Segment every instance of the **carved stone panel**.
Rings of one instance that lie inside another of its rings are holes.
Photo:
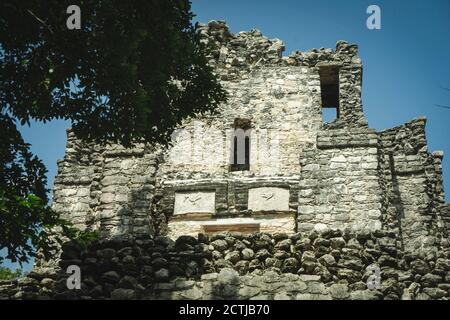
[[[175,195],[174,216],[175,215],[190,213],[215,213],[215,192],[176,192]]]
[[[289,190],[285,188],[271,187],[260,187],[258,188],[253,188],[249,189],[248,204],[248,209],[256,212],[263,211],[289,211]]]

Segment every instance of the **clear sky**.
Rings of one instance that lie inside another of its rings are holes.
[[[428,146],[430,151],[441,150],[445,151],[444,162],[444,172],[446,199],[450,200],[450,109],[438,108],[435,104],[450,105],[450,92],[442,88],[450,88],[450,0],[430,0],[426,1],[408,0],[371,1],[361,0],[225,0],[193,0],[193,10],[196,15],[195,21],[206,22],[214,19],[227,21],[232,33],[257,28],[270,38],[278,38],[284,41],[287,54],[297,49],[302,51],[323,47],[334,48],[337,40],[346,40],[359,45],[359,50],[364,69],[363,76],[363,107],[370,127],[380,130],[399,125],[419,116],[426,116],[428,120],[427,127]],[[52,187],[56,169],[56,160],[63,158],[66,140],[65,130],[69,127],[69,123],[64,121],[55,121],[45,124],[34,124],[30,127],[23,127],[21,131],[26,141],[32,144],[32,151],[43,160],[48,169],[49,187]],[[367,15],[366,10],[370,4],[377,4],[381,9],[381,30],[369,30],[366,26]]]

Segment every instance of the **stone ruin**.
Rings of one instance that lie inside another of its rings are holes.
[[[105,238],[168,234],[173,237],[221,231],[300,232],[334,229],[370,230],[387,229],[398,232],[402,244],[415,250],[442,241],[449,224],[441,209],[444,204],[441,161],[443,152],[428,153],[425,134],[426,118],[419,118],[398,127],[379,132],[369,128],[363,114],[361,96],[362,66],[356,45],[338,41],[335,50],[323,49],[299,52],[283,57],[283,43],[277,39],[268,39],[256,30],[231,34],[224,22],[214,21],[201,28],[206,40],[216,48],[210,59],[229,95],[228,102],[221,106],[218,114],[186,120],[173,135],[173,146],[167,149],[152,145],[141,145],[128,149],[115,145],[103,147],[83,144],[69,131],[65,158],[58,162],[59,171],[55,181],[53,207],[82,229],[96,230]],[[325,123],[322,116],[323,108],[335,108],[337,116],[333,122]],[[236,150],[243,149],[244,156],[240,164],[236,164]]]
[[[81,229],[99,232],[100,241],[91,251],[62,254],[60,267],[77,261],[92,276],[82,296],[93,298],[170,298],[174,299],[249,298],[439,298],[448,299],[450,286],[448,236],[450,225],[450,205],[445,205],[441,164],[443,152],[428,152],[425,131],[426,118],[421,117],[394,128],[379,132],[369,128],[361,107],[362,67],[357,45],[338,40],[335,49],[314,49],[283,56],[284,44],[278,39],[269,39],[256,30],[232,34],[223,21],[212,21],[200,27],[205,40],[215,48],[209,58],[229,95],[227,103],[221,105],[218,113],[187,119],[173,135],[173,143],[169,148],[148,144],[140,144],[128,149],[115,145],[101,146],[82,143],[69,129],[66,155],[58,163],[58,172],[54,186],[53,208]],[[374,292],[367,291],[365,270],[372,262],[381,265],[385,288]],[[32,283],[43,288],[33,291],[52,296],[50,286],[42,286],[43,276],[35,276]],[[337,118],[327,123],[323,118],[325,108],[334,111]],[[67,293],[63,285],[58,294],[64,298],[77,296],[73,292]],[[270,289],[271,284],[291,282],[294,289],[283,285]],[[229,294],[222,292],[228,284],[232,287]],[[23,292],[16,290],[12,296],[23,297]],[[94,277],[92,267],[100,272]]]

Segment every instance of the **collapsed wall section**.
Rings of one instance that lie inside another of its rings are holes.
[[[380,165],[385,173],[382,177],[385,185],[386,197],[386,215],[383,222],[393,230],[396,229],[406,250],[419,253],[430,254],[448,241],[448,235],[445,223],[445,215],[442,210],[444,202],[444,195],[442,177],[442,152],[428,153],[425,131],[426,118],[418,118],[406,124],[380,132]]]
[[[64,158],[58,161],[58,171],[54,181],[52,204],[53,209],[61,214],[63,218],[70,220],[78,229],[85,230],[89,224],[89,220],[91,216],[91,210],[90,206],[91,200],[91,187],[93,183],[95,168],[92,164],[93,159],[92,157],[93,153],[91,148],[86,145],[81,144],[69,129],[67,132],[67,143]]]
[[[363,113],[361,97],[362,79],[362,65],[358,53],[358,48],[356,44],[350,44],[344,41],[338,41],[335,50],[327,48],[313,49],[304,52],[296,51],[286,56],[281,56],[285,48],[283,42],[279,39],[268,39],[259,30],[243,31],[236,34],[231,33],[225,21],[210,21],[209,23],[201,26],[201,32],[204,36],[204,41],[212,46],[212,51],[209,62],[214,67],[222,80],[231,81],[244,78],[253,70],[257,70],[267,66],[274,66],[281,67],[285,66],[292,67],[298,66],[307,68],[317,75],[317,84],[320,89],[319,77],[319,71],[325,69],[337,69],[339,76],[339,91],[340,119],[336,124],[337,126],[366,127],[367,123]],[[320,107],[320,93],[318,89],[319,101],[316,107]]]

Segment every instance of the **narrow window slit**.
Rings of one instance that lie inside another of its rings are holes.
[[[244,171],[250,169],[250,139],[251,125],[250,120],[244,119],[235,119],[234,124],[234,132],[232,150],[232,162],[230,165],[230,171]]]

